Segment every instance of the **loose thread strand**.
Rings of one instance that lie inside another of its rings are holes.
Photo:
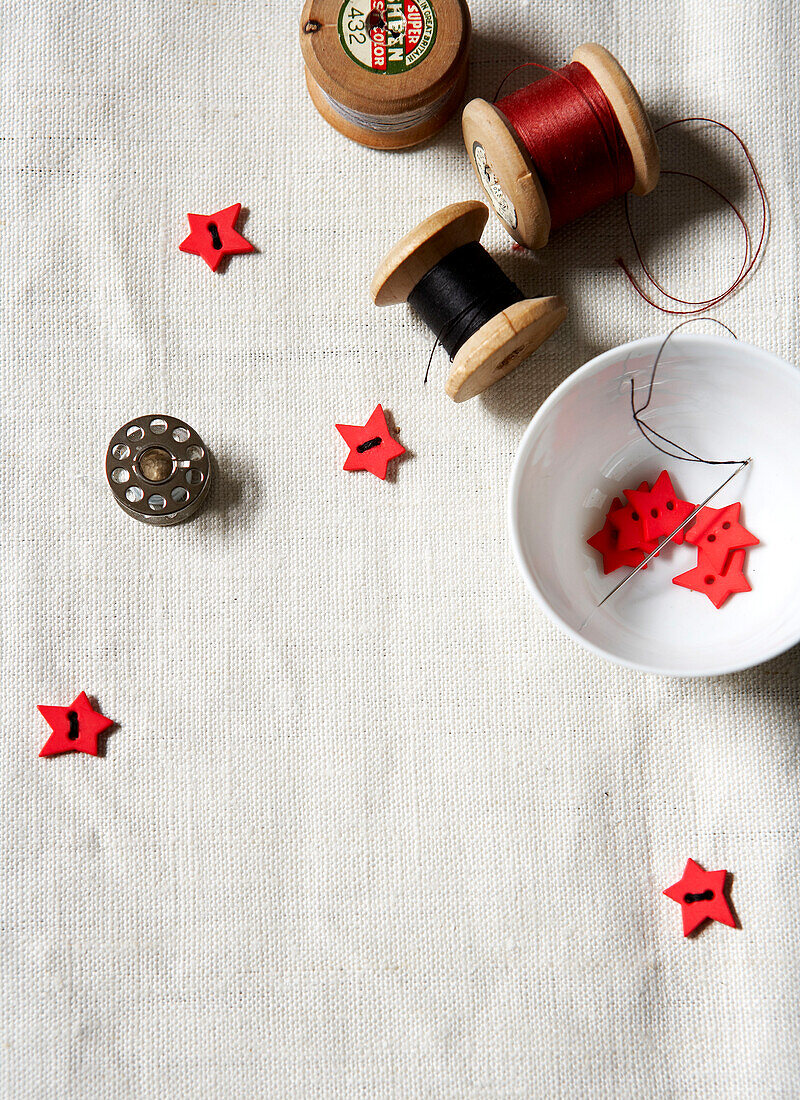
[[[448,322],[442,329],[437,332],[427,365],[423,381],[423,384],[427,384],[429,373],[436,350],[443,342],[446,337],[455,327],[460,321],[465,320],[472,314],[481,312],[491,299],[488,295],[487,297],[476,302],[468,306]]]
[[[720,200],[733,212],[743,230],[744,246],[742,261],[733,280],[721,291],[706,298],[686,299],[668,290],[649,268],[631,219],[630,194],[635,176],[629,147],[607,95],[586,67],[574,61],[560,70],[535,62],[523,62],[509,70],[498,85],[493,101],[506,118],[534,164],[547,199],[553,230],[573,221],[616,196],[624,196],[624,216],[643,278],[639,280],[621,255],[616,261],[635,291],[646,302],[666,315],[697,316],[729,299],[745,281],[761,259],[769,234],[769,199],[752,154],[739,134],[724,122],[703,116],[690,116],[672,120],[655,129],[658,134],[677,126],[696,123],[719,127],[736,140],[746,160],[761,202],[760,229],[756,243],[756,230],[731,198],[708,180],[687,170],[667,169],[661,173],[696,181]],[[512,75],[530,66],[545,74],[540,80],[500,98],[501,93]],[[655,299],[655,291],[666,299],[667,305]],[[582,150],[579,161],[574,157],[574,148]],[[570,93],[556,90],[568,86]]]
[[[744,141],[732,128],[717,120],[701,116],[692,116],[671,121],[658,128],[656,134],[675,126],[690,123],[705,123],[719,127],[734,137],[744,154],[757,189],[761,206],[761,228],[757,245],[753,245],[753,235],[747,221],[734,202],[707,180],[694,174],[673,169],[666,170],[661,174],[680,176],[697,181],[720,198],[735,214],[743,229],[745,240],[744,254],[741,266],[735,278],[724,291],[707,299],[695,300],[682,298],[669,292],[654,276],[644,257],[631,220],[629,194],[624,195],[625,217],[636,254],[647,282],[674,304],[692,307],[687,309],[676,309],[660,304],[639,283],[622,257],[617,257],[617,262],[639,296],[655,308],[666,314],[687,316],[702,313],[718,305],[733,295],[755,268],[763,252],[768,235],[769,217],[769,204],[766,190],[752,156]]]
[[[720,325],[736,340],[736,334],[727,325],[715,318],[690,318],[676,325],[663,340],[655,357],[650,376],[646,399],[637,409],[635,396],[636,392],[635,379],[631,378],[630,382],[631,392],[630,396],[632,416],[635,424],[642,435],[653,447],[669,457],[682,461],[695,462],[711,466],[743,464],[748,461],[743,459],[715,460],[703,458],[658,431],[642,419],[642,414],[650,405],[653,396],[655,380],[658,367],[667,344],[674,334],[685,325],[699,321],[709,321]],[[654,441],[651,436],[655,437],[682,454],[671,453]]]

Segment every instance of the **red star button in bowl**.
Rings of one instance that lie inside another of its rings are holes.
[[[695,568],[673,578],[673,584],[707,595],[718,610],[731,594],[751,591],[751,586],[743,574],[745,550],[738,550],[731,553],[726,569],[723,573],[717,573],[712,564],[701,549],[698,554],[698,563]]]
[[[191,231],[179,246],[181,251],[201,256],[213,271],[216,271],[223,259],[230,255],[247,253],[255,251],[254,246],[235,230],[235,226],[241,207],[240,202],[210,215],[200,215],[189,213],[187,216]]]
[[[611,510],[607,517],[618,531],[618,550],[627,550],[641,548],[646,541],[644,533],[642,514],[630,503],[624,506]],[[650,489],[646,480],[639,485],[638,493],[645,493]],[[630,492],[626,490],[625,495],[630,498]]]
[[[722,573],[729,551],[759,544],[759,539],[744,527],[739,521],[741,503],[735,503],[719,509],[705,507],[699,512],[695,522],[686,534],[686,542],[696,545],[717,573]]]
[[[684,936],[690,936],[705,920],[715,920],[732,927],[737,927],[724,893],[727,870],[719,870],[707,872],[700,865],[690,858],[687,862],[681,880],[663,891],[664,895],[681,904]]]
[[[657,542],[664,538],[690,516],[694,508],[692,503],[679,499],[672,485],[669,475],[666,470],[660,473],[651,490],[630,490],[625,493],[632,507],[641,517],[645,539]],[[682,529],[673,536],[672,541],[679,545],[684,541],[685,531]]]
[[[619,498],[614,498],[612,502],[603,527],[587,540],[587,544],[603,556],[603,569],[605,576],[621,567],[636,567],[645,557],[643,550],[637,548],[625,550],[621,550],[618,545],[619,541],[618,532],[610,517],[611,513],[623,507]]]
[[[94,710],[85,692],[81,692],[69,707],[41,705],[37,708],[50,726],[53,732],[40,752],[39,756],[48,756],[75,751],[98,756],[98,735],[113,725],[113,721]]]
[[[405,453],[405,448],[394,439],[390,433],[382,407],[379,403],[364,426],[336,424],[336,428],[347,444],[350,450],[343,468],[350,471],[359,470],[367,470],[379,478],[385,480],[389,461]]]

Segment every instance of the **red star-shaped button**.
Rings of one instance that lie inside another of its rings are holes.
[[[751,587],[743,573],[745,550],[736,550],[731,553],[727,567],[723,573],[717,573],[713,566],[705,556],[703,551],[698,552],[698,565],[693,569],[673,578],[673,583],[708,596],[718,610],[731,594],[751,591]]]
[[[618,546],[619,550],[642,549],[647,541],[644,534],[643,515],[631,504],[610,510],[608,518],[618,532]],[[649,491],[648,481],[642,481],[637,492],[644,493]],[[631,491],[625,490],[625,494],[630,498]]]
[[[86,693],[82,692],[69,707],[51,706],[37,706],[53,732],[41,751],[39,756],[50,756],[66,752],[77,751],[96,756],[98,752],[98,735],[113,725],[113,721],[93,709]]]
[[[692,859],[688,859],[681,879],[663,892],[667,897],[681,904],[684,936],[689,936],[706,920],[715,920],[732,927],[737,927],[724,893],[724,888],[727,875],[727,870],[706,871]]]
[[[336,428],[349,447],[350,451],[344,464],[343,470],[368,470],[381,479],[386,479],[388,463],[406,452],[405,448],[391,436],[382,407],[379,403],[364,426],[336,424]]]
[[[191,232],[179,246],[181,251],[201,256],[215,272],[225,256],[253,252],[255,247],[235,230],[235,226],[241,207],[240,202],[229,207],[210,215],[200,215],[189,213],[187,217],[190,225]]]
[[[708,561],[718,573],[723,570],[729,551],[759,544],[759,539],[745,528],[739,521],[741,503],[735,503],[720,509],[705,507],[700,511],[695,522],[686,534],[686,541],[698,547]]]
[[[620,499],[615,497],[612,502],[603,528],[586,541],[589,545],[603,556],[603,570],[606,575],[622,567],[635,567],[643,560],[645,555],[643,551],[637,548],[625,550],[619,548],[618,532],[610,517],[611,512],[622,507]]]
[[[661,471],[651,490],[626,490],[626,496],[634,510],[641,515],[643,531],[645,539],[657,542],[664,538],[691,515],[695,505],[678,498],[667,471]],[[682,529],[673,536],[672,541],[678,544],[683,543],[686,531]]]

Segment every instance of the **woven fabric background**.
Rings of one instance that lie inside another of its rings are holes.
[[[673,682],[618,669],[576,648],[535,608],[514,568],[504,522],[505,486],[520,433],[551,388],[599,350],[670,326],[633,294],[612,260],[629,249],[619,205],[562,232],[542,254],[520,255],[493,219],[483,240],[526,291],[565,294],[571,315],[547,348],[483,397],[457,407],[442,392],[447,361],[437,357],[426,389],[421,381],[432,338],[405,307],[375,310],[366,292],[374,265],[398,236],[444,203],[479,195],[454,122],[429,146],[400,155],[366,151],[330,130],[307,100],[297,38],[300,1],[8,0],[1,6],[2,524],[0,1087],[7,1098],[358,1097],[790,1097],[800,1088],[800,992],[798,652],[734,678]],[[774,230],[765,262],[745,289],[717,313],[746,340],[797,361],[799,130],[790,79],[798,64],[798,7],[794,3],[476,0],[471,94],[492,95],[500,75],[525,58],[561,66],[580,41],[600,40],[624,62],[657,121],[693,113],[725,119],[750,142],[771,196]],[[191,423],[215,453],[220,475],[210,508],[186,527],[149,530],[115,506],[103,475],[106,441],[131,416],[166,411]],[[688,293],[721,286],[735,273],[741,242],[734,219],[687,185],[669,179],[634,211],[657,272]],[[689,858],[730,870],[739,931],[716,924],[684,941],[678,907],[661,895]],[[118,724],[102,756],[37,757],[47,732],[36,703],[65,704],[85,689]],[[379,400],[390,411],[409,454],[386,483],[340,470],[346,453],[334,422],[363,422]],[[188,211],[211,212],[238,201],[248,210],[243,232],[259,249],[215,277],[200,259],[178,252]],[[756,213],[733,142],[699,127],[664,140],[664,162],[702,167]]]

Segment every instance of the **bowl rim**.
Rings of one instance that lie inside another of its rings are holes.
[[[756,659],[723,663],[701,672],[691,668],[668,670],[615,655],[584,637],[555,611],[529,570],[523,553],[517,520],[519,515],[518,504],[523,465],[529,451],[532,437],[537,433],[555,405],[587,378],[602,369],[608,361],[621,355],[654,350],[665,338],[666,333],[637,339],[611,348],[595,356],[571,373],[542,403],[527,426],[519,442],[509,476],[507,495],[507,521],[513,555],[519,572],[539,607],[553,623],[583,648],[613,664],[640,672],[671,678],[687,678],[698,679],[731,674],[752,668],[774,659],[800,643],[800,623],[789,641],[780,643]],[[737,339],[734,344],[740,349],[756,353],[766,368],[789,376],[800,387],[800,369],[765,349]],[[671,338],[676,347],[683,343],[701,343],[714,347],[729,346],[732,338],[704,333],[682,333]]]

